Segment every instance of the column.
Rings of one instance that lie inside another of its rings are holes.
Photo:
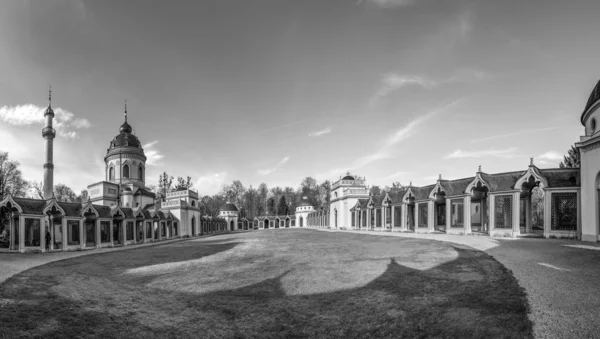
[[[401,206],[401,223],[400,227],[402,231],[406,231],[407,229],[407,221],[408,215],[407,210],[407,205],[403,203]]]
[[[368,231],[371,227],[371,217],[372,209],[368,208],[370,209],[367,209],[367,229]]]
[[[549,238],[551,229],[551,211],[552,205],[551,203],[552,193],[546,189],[544,191],[544,237]]]
[[[162,221],[159,220],[157,223],[158,228],[157,226],[158,233],[157,231],[158,237],[159,242],[161,239],[162,241],[162,230],[163,224],[162,226]]]
[[[529,194],[527,198],[525,200],[525,217],[526,221],[525,230],[526,233],[531,233],[532,231],[532,218],[533,214],[532,207],[532,194]]]
[[[517,192],[513,193],[513,211],[512,220],[513,237],[515,237],[520,234],[520,192]]]
[[[9,241],[10,241],[9,245],[9,249],[13,250],[17,249],[18,240],[14,238],[16,233],[15,230],[16,228],[14,222],[14,218],[11,211],[11,213],[9,213],[9,221],[10,237]]]
[[[142,222],[142,239],[143,243],[146,243],[147,241],[147,228],[146,230],[147,225],[147,221],[145,218]]]
[[[446,206],[445,210],[446,216],[445,220],[446,222],[446,226],[445,224],[446,229],[446,233],[448,233],[451,226],[452,208],[451,199],[447,198],[445,198]]]
[[[391,224],[390,226],[390,230],[393,231],[395,226],[395,207],[393,204],[391,207],[391,216],[390,220]]]
[[[495,228],[495,195],[489,195],[490,214],[489,217],[489,234],[491,235]]]
[[[110,247],[114,247],[113,230],[113,221],[111,218],[110,223],[109,232],[110,246]]]
[[[481,215],[482,232],[488,232],[489,235],[489,230],[487,214],[487,207],[488,201],[487,203],[487,198],[482,198],[481,203],[481,211],[480,215]]]
[[[381,211],[381,224],[382,230],[385,230],[386,228],[386,209],[382,204]]]
[[[420,226],[419,221],[419,212],[418,214],[419,208],[419,203],[415,203],[414,208],[414,214],[415,230]]]
[[[67,224],[67,220],[65,216],[63,216],[62,219],[61,224],[62,222],[62,250],[65,251],[67,250],[68,244],[68,235]]]
[[[95,244],[96,248],[101,248],[101,224],[100,219],[97,218],[95,222],[95,235],[96,233],[95,240]]]
[[[46,241],[45,222],[44,217],[40,217],[40,248],[42,252],[45,252],[47,250],[46,245]]]
[[[430,200],[429,202],[428,200],[428,231],[430,232],[434,232],[435,230],[435,225],[437,221],[435,217],[436,216],[435,211],[435,205],[434,201]]]
[[[80,247],[81,249],[85,248],[86,242],[85,236],[86,234],[84,232],[85,227],[84,223],[84,219],[83,218],[79,220],[79,232],[80,230],[79,237]]]
[[[25,219],[23,216],[19,216],[19,226],[18,224],[19,230],[19,240],[18,238],[19,244],[19,250],[20,252],[24,252],[24,242],[25,224],[24,226]]]
[[[50,239],[50,248],[46,250],[53,250],[54,248],[54,242],[55,244],[54,237],[55,230],[54,227],[54,221],[49,216],[49,221]]]
[[[464,197],[464,233],[466,234],[470,234],[471,232],[471,197],[472,196],[468,195]]]

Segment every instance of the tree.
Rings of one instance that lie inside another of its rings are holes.
[[[22,174],[19,168],[20,164],[18,161],[13,161],[8,158],[8,152],[4,152],[0,151],[0,198],[2,198],[9,193],[14,196],[21,197],[25,196],[30,183],[23,179]]]
[[[280,215],[287,215],[288,213],[288,209],[289,207],[286,200],[285,195],[282,195],[279,201],[277,208],[277,214]]]
[[[580,150],[573,145],[572,145],[570,149],[568,151],[567,155],[564,156],[564,161],[561,161],[559,165],[560,168],[580,168]]]
[[[82,190],[80,194],[77,198],[78,201],[83,202],[87,202],[89,195],[87,190]]]
[[[273,197],[269,197],[267,201],[267,210],[268,214],[273,215],[277,214],[276,213],[275,199]]]
[[[179,190],[188,189],[192,188],[193,184],[192,180],[190,176],[187,176],[187,178],[179,177],[177,179],[177,183],[174,189],[175,190]]]
[[[231,185],[223,185],[221,190],[221,194],[229,201],[236,204],[238,207],[243,205],[244,194],[246,190],[242,183],[238,180],[234,180]]]
[[[158,188],[156,194],[157,194],[157,198],[161,201],[165,201],[166,195],[167,193],[171,192],[172,188],[173,180],[173,176],[169,176],[166,172],[162,172],[164,173],[159,175]]]
[[[319,197],[318,187],[316,179],[309,177],[305,177],[301,182],[299,190],[300,196],[305,197],[306,195],[308,202],[313,206],[320,207],[318,195]]]
[[[60,183],[54,186],[54,195],[57,201],[66,202],[77,202],[77,196],[72,189],[65,185],[61,183]]]
[[[32,198],[37,199],[44,199],[43,185],[42,181],[34,181],[30,184],[30,188],[32,191]]]
[[[375,185],[373,185],[370,189],[371,195],[373,196],[377,196],[382,194],[382,191],[379,186]]]
[[[328,180],[323,181],[318,187],[318,194],[319,206],[317,207],[321,207],[327,209],[328,209],[330,204],[331,188],[331,182]]]
[[[269,192],[268,187],[265,183],[261,183],[259,186],[258,191],[257,211],[257,215],[264,215],[267,209],[267,200]]]

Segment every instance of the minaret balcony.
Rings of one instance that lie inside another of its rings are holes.
[[[50,127],[46,127],[42,129],[42,134],[44,138],[48,136],[51,136],[53,138],[55,137],[56,133],[54,128]]]

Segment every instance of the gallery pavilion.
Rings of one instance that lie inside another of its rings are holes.
[[[491,174],[482,171],[481,166],[472,177],[454,180],[439,179],[431,185],[392,190],[378,196],[371,196],[365,179],[348,173],[332,184],[329,207],[317,211],[305,199],[297,206],[294,214],[258,216],[250,219],[240,217],[237,206],[229,202],[222,206],[218,218],[203,217],[198,204],[198,193],[189,189],[169,192],[162,202],[146,187],[146,157],[140,141],[127,121],[127,109],[118,135],[111,140],[105,156],[105,180],[88,186],[89,200],[83,203],[58,202],[53,195],[53,142],[56,132],[52,126],[54,113],[50,103],[44,113],[46,124],[41,133],[45,141],[44,186],[44,199],[31,199],[5,195],[0,204],[0,251],[37,251],[70,250],[131,245],[181,237],[189,237],[224,231],[305,227],[412,232],[419,233],[480,234],[515,237],[525,234],[598,242],[600,219],[600,135],[597,124],[600,114],[600,81],[591,94],[580,119],[584,127],[584,134],[576,145],[581,154],[581,168],[540,169],[530,160],[529,166],[517,171]]]

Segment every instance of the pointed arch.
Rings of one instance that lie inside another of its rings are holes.
[[[122,164],[123,178],[130,178],[130,165],[127,163]]]
[[[66,216],[66,212],[63,209],[57,202],[55,198],[54,197],[50,200],[49,200],[43,210],[43,214],[45,215],[52,211],[52,210],[54,206],[54,209],[62,214],[62,216]]]
[[[438,181],[435,186],[431,191],[429,195],[429,199],[432,200],[436,200],[437,195],[444,193],[444,194],[446,193],[444,188],[439,181]]]
[[[124,217],[125,215],[124,213],[119,206],[117,206],[113,208],[110,213],[111,217],[113,217],[117,214],[119,214]]]
[[[110,181],[114,181],[115,179],[115,166],[111,164],[109,168],[109,176],[108,180]]]
[[[408,204],[414,202],[414,198],[415,198],[414,194],[412,191],[411,187],[409,187],[403,197],[402,200],[403,203],[407,203]],[[413,201],[410,200],[412,199]]]
[[[21,206],[14,201],[11,194],[9,192],[1,202],[0,200],[0,208],[3,207],[5,207],[11,209],[16,209],[21,215],[23,212]]]
[[[546,178],[541,174],[536,166],[529,166],[528,170],[518,179],[514,186],[515,189],[521,190],[524,184],[531,182],[538,184],[544,187],[548,187],[548,182]]]
[[[97,218],[99,217],[99,213],[94,207],[91,202],[91,201],[88,200],[87,204],[82,208],[81,215],[83,217],[85,217],[86,214],[93,213],[96,217]]]
[[[467,187],[464,192],[464,193],[468,194],[472,194],[474,188],[480,188],[485,187],[489,190],[490,190],[490,186],[489,185],[481,176],[479,172],[478,172],[473,180]]]

